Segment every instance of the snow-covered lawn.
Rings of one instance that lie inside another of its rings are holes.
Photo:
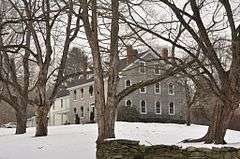
[[[83,125],[54,126],[49,127],[49,135],[46,137],[40,137],[38,138],[34,137],[35,128],[28,128],[26,134],[22,135],[14,135],[14,129],[10,129],[0,128],[0,159],[95,159],[95,154],[96,148],[95,142],[97,135],[97,128],[96,124],[87,124]],[[207,130],[206,126],[193,125],[189,127],[184,125],[172,124],[150,123],[137,123],[117,122],[116,127],[116,136],[120,139],[127,139],[140,140],[142,144],[151,145],[160,144],[177,145],[185,147],[190,146],[187,144],[178,143],[187,138],[197,138],[203,136]],[[226,141],[230,144],[223,146],[240,147],[240,132],[228,130],[226,137]],[[214,145],[204,145],[199,143],[193,145],[200,147],[211,147]]]

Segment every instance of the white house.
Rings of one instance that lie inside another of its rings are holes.
[[[61,125],[68,124],[69,122],[70,104],[70,98],[69,93],[65,88],[63,85],[60,89],[60,90],[57,95],[54,103],[50,110],[49,115],[49,125]]]

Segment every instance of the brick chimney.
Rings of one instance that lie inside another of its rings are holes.
[[[160,54],[160,55],[163,59],[167,59],[168,57],[168,48],[162,48]]]
[[[127,63],[129,64],[136,60],[137,58],[137,54],[138,54],[137,50],[133,49],[133,47],[132,46],[128,46],[127,49]]]

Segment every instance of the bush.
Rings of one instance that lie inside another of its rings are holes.
[[[120,106],[118,109],[118,115],[117,120],[120,121],[125,121],[134,122],[139,121],[139,117],[140,115],[137,109],[135,108],[137,107],[131,106],[133,107],[124,106]]]

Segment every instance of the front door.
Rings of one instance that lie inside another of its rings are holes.
[[[90,107],[90,122],[93,123],[95,122],[95,108],[94,104],[91,104]]]

